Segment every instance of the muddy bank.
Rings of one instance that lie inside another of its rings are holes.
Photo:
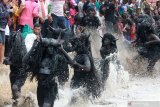
[[[10,70],[9,71],[9,66],[4,65],[0,65],[0,107],[3,107],[4,104],[10,104],[11,102],[11,91],[9,78],[9,74]],[[29,78],[28,78],[25,84],[22,89],[22,95],[24,96],[31,91],[31,92],[35,93],[36,91],[36,83],[35,81],[31,82],[29,80]]]

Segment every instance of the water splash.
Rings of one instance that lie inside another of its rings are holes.
[[[91,99],[87,99],[83,92],[85,92],[83,88],[72,90],[69,87],[69,81],[67,84],[63,89],[59,89],[59,93],[58,97],[55,102],[54,107],[127,107],[127,101],[130,100],[145,100],[147,99],[152,100],[156,100],[160,99],[159,95],[160,85],[160,79],[158,78],[141,78],[135,77],[131,79],[129,83],[128,84],[129,79],[129,75],[127,71],[131,72],[131,70],[134,72],[139,72],[143,71],[138,68],[135,64],[138,62],[132,62],[133,58],[138,54],[134,51],[132,51],[128,45],[124,44],[122,40],[119,40],[117,44],[119,51],[118,55],[117,55],[120,60],[122,64],[120,68],[122,69],[117,69],[117,65],[115,64],[114,60],[110,62],[110,73],[108,79],[105,84],[106,87],[100,98],[95,100]],[[2,86],[7,83],[9,86],[9,82],[8,73],[6,74],[0,75],[1,80],[0,83]],[[97,62],[96,65],[99,72],[100,72],[100,68],[97,66],[100,65],[100,62]],[[131,60],[131,63],[125,60],[127,59]],[[10,91],[3,88],[3,90],[8,92]],[[143,63],[138,65],[142,67]],[[7,107],[11,107],[9,104],[8,106],[4,106]],[[96,43],[92,44],[96,46]],[[124,69],[124,68],[128,70],[124,70]],[[76,101],[73,100],[77,99],[76,100]],[[104,30],[106,29],[101,29]],[[72,71],[71,74],[73,73]],[[29,84],[31,83],[26,83]],[[0,90],[2,89],[1,87]]]

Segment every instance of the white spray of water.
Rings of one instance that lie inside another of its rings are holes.
[[[59,89],[59,100],[58,98],[55,102],[55,107],[127,107],[126,101],[121,100],[120,102],[119,99],[119,98],[113,100],[112,98],[115,97],[115,96],[118,91],[118,89],[123,88],[128,86],[129,76],[128,72],[124,70],[122,65],[121,64],[120,69],[117,69],[117,65],[116,65],[115,61],[111,61],[110,64],[110,70],[109,79],[108,77],[107,81],[105,85],[106,85],[106,89],[103,93],[101,97],[95,100],[90,98],[90,100],[84,93],[83,94],[84,90],[83,88],[79,88],[74,90],[71,90],[69,87],[69,83],[63,90]],[[112,57],[112,55],[109,56]],[[126,97],[126,96],[127,95],[123,96]],[[97,71],[100,72],[102,71]]]
[[[126,88],[128,86],[129,76],[128,72],[123,69],[123,66],[121,70],[120,68],[117,72],[117,69],[116,69],[114,64],[112,63],[110,63],[110,69],[111,67],[109,77],[107,81],[107,82],[112,89],[113,87],[113,90],[117,90],[115,89],[122,87]]]

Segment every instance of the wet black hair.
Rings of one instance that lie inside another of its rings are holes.
[[[41,27],[41,25],[37,23],[35,25],[34,23],[34,28],[37,27]]]
[[[105,39],[109,39],[111,43],[114,43],[112,44],[116,43],[116,38],[110,33],[105,33],[102,39],[102,46],[103,44],[105,40]]]
[[[87,53],[88,54],[90,50],[90,44],[89,37],[91,36],[84,33],[82,33],[80,37],[74,37],[71,39],[70,40],[71,45],[72,43],[73,49],[73,50],[79,53]]]
[[[86,12],[87,12],[88,15],[90,15],[90,12],[96,12],[94,8],[93,7],[89,7]]]

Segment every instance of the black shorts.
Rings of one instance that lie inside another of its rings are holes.
[[[5,32],[4,31],[0,31],[0,43],[5,44]]]

